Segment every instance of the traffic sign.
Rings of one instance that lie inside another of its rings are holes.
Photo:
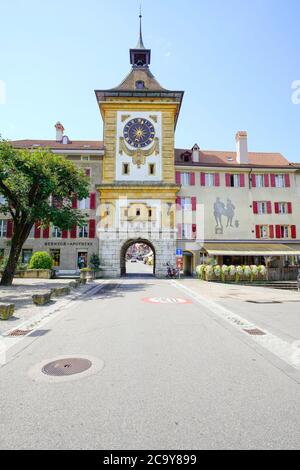
[[[183,253],[182,250],[183,249],[177,248],[176,251],[176,256],[180,256],[181,257]]]

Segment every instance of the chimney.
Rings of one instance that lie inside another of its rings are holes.
[[[247,131],[238,131],[236,135],[237,155],[236,159],[238,164],[247,164],[249,163],[248,154]]]
[[[58,121],[55,126],[56,132],[56,140],[57,142],[61,142],[63,138],[64,128],[62,124]]]
[[[199,163],[200,161],[200,149],[198,145],[196,144],[195,144],[192,149],[192,159],[193,163]]]

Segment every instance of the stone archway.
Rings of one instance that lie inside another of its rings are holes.
[[[153,269],[153,275],[155,275],[156,259],[156,251],[154,245],[148,240],[140,238],[136,238],[134,239],[129,239],[125,242],[121,248],[120,253],[120,270],[121,276],[122,276],[126,274],[126,254],[128,249],[133,245],[139,243],[147,245],[150,247],[153,253],[154,260]]]

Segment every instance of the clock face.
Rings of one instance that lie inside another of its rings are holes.
[[[123,133],[125,139],[128,144],[136,148],[142,148],[146,147],[152,143],[154,139],[155,135],[155,131],[154,127],[150,121],[146,119],[142,118],[136,118],[131,120],[125,125]]]

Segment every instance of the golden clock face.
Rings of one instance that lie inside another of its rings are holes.
[[[155,130],[153,124],[149,120],[142,118],[136,118],[131,120],[125,125],[123,133],[125,139],[128,144],[136,148],[142,148],[146,147],[152,143],[155,137]]]

